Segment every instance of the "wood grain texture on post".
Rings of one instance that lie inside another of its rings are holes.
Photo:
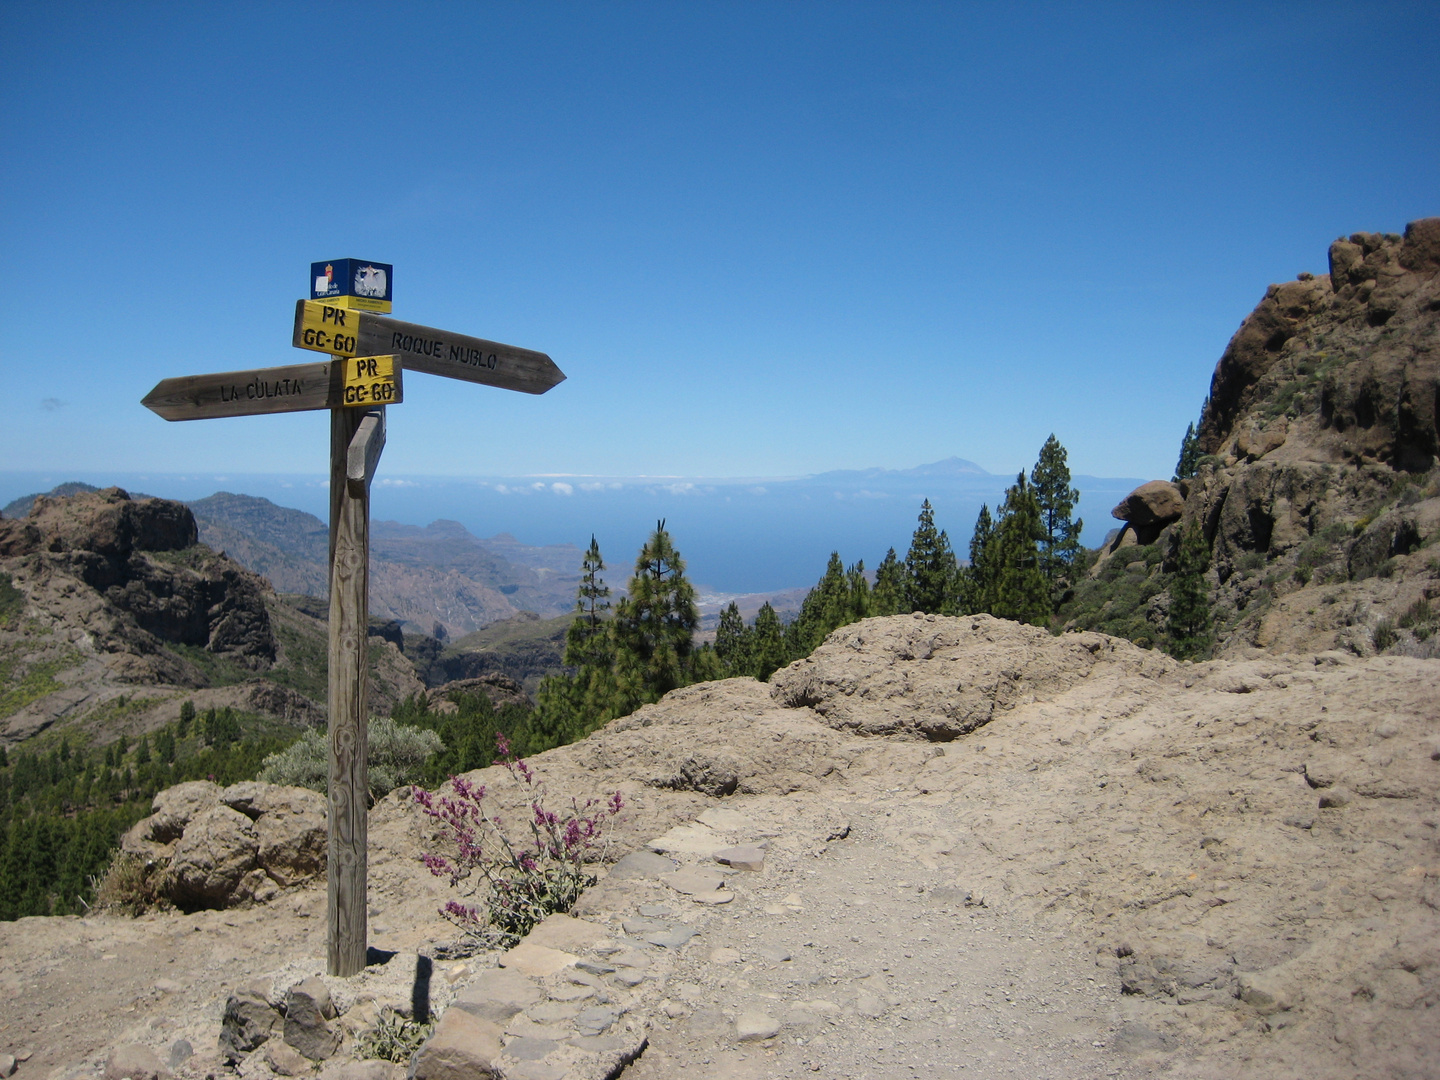
[[[364,970],[367,950],[368,792],[367,741],[368,701],[368,485],[355,494],[347,482],[347,462],[350,444],[366,412],[341,408],[331,412],[331,542],[329,612],[328,698],[329,702],[329,805],[327,969],[331,976],[348,977]]]

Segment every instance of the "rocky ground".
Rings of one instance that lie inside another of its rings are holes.
[[[572,914],[546,922],[512,953],[456,957],[453,929],[434,914],[450,890],[417,862],[440,838],[400,791],[371,812],[371,944],[395,955],[356,979],[324,979],[335,1016],[311,1010],[337,1045],[321,1071],[384,1080],[354,1058],[354,1031],[374,1023],[379,1007],[429,1008],[441,1027],[415,1066],[418,1076],[494,1074],[536,1080],[613,1075],[904,1077],[917,1075],[1434,1077],[1439,1056],[1440,882],[1440,661],[1330,653],[1184,665],[1093,632],[1058,636],[986,617],[902,616],[847,626],[768,685],[740,679],[691,687],[533,763],[555,797],[621,792],[626,801],[608,871]],[[323,971],[324,889],[313,883],[261,891],[270,900],[216,912],[25,920],[0,927],[0,1053],[29,1054],[16,1075],[59,1079],[100,1075],[119,1046],[144,1046],[178,1076],[222,1075],[221,1016],[232,997],[272,1017],[314,999],[290,991]],[[305,1037],[277,1027],[275,1037],[236,1058],[240,1076],[310,1071],[293,1047]],[[505,774],[481,775],[499,806],[517,807]]]

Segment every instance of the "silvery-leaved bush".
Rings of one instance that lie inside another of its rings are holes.
[[[482,947],[511,947],[548,914],[569,911],[583,890],[596,880],[584,864],[594,859],[605,823],[621,811],[624,802],[617,791],[606,800],[572,801],[564,815],[546,808],[544,786],[524,760],[514,756],[504,735],[496,735],[500,763],[527,792],[531,811],[529,844],[516,844],[504,834],[501,821],[485,808],[486,789],[460,776],[451,777],[452,796],[416,787],[413,797],[424,813],[442,825],[455,845],[453,858],[427,852],[422,861],[437,876],[448,876],[453,886],[478,874],[489,891],[482,904],[469,904],[451,899],[440,912]]]

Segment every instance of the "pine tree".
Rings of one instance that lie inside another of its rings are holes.
[[[1198,460],[1200,456],[1198,435],[1193,422],[1187,426],[1187,430],[1182,440],[1182,444],[1173,479],[1175,483],[1193,477],[1196,473]]]
[[[1193,519],[1182,535],[1177,561],[1176,573],[1170,585],[1170,602],[1167,617],[1167,650],[1178,659],[1202,659],[1208,656],[1213,644],[1213,626],[1208,586],[1205,576],[1209,561],[1209,551],[1198,519]]]
[[[656,701],[668,691],[687,684],[692,678],[693,635],[699,623],[694,590],[684,575],[685,565],[661,520],[638,556],[626,596],[616,607],[613,621],[619,701],[623,715],[644,703]]]
[[[594,534],[583,558],[574,618],[566,634],[565,663],[576,669],[575,673],[548,676],[537,691],[537,709],[533,722],[538,738],[548,746],[563,745],[582,737],[616,715],[613,671],[615,659],[613,637],[606,613],[612,608],[609,599],[611,591],[600,576],[606,567]]]
[[[982,504],[969,545],[969,564],[963,578],[963,603],[966,613],[988,613],[994,607],[995,575],[994,559],[997,551],[993,549],[994,524],[987,504]]]
[[[872,597],[870,587],[866,578],[863,560],[859,560],[846,571],[849,588],[849,598],[850,604],[849,617],[842,625],[870,617],[872,613]]]
[[[808,655],[835,629],[849,622],[852,608],[850,583],[838,552],[831,552],[825,573],[815,587],[811,589],[802,602],[800,614],[785,630],[786,651],[790,659],[798,659]]]
[[[565,664],[579,668],[591,664],[609,662],[605,621],[611,606],[609,599],[611,591],[600,576],[605,566],[596,538],[592,535],[590,545],[583,559],[581,580],[577,590],[576,613],[566,635]]]
[[[1080,493],[1070,486],[1071,475],[1067,463],[1067,452],[1052,433],[1043,446],[1031,475],[1032,490],[1040,516],[1041,536],[1038,540],[1041,571],[1050,587],[1052,607],[1060,603],[1073,580],[1075,570],[1081,558],[1080,534],[1083,526],[1082,520],[1072,521],[1072,513]]]
[[[751,675],[753,666],[753,653],[752,631],[746,626],[736,603],[732,601],[722,612],[717,629],[715,651],[726,675],[730,676]]]
[[[150,763],[152,759],[151,748],[148,735],[142,735],[137,746],[135,760],[137,766],[145,765]]]
[[[1022,471],[1015,485],[1008,490],[999,525],[992,543],[996,549],[994,565],[996,573],[992,613],[997,617],[1044,626],[1052,612],[1049,587],[1040,567],[1039,541],[1042,535],[1039,507]]]
[[[923,503],[905,562],[906,582],[905,597],[910,610],[937,614],[952,613],[956,588],[956,562],[946,533],[935,529],[932,507],[927,498]]]
[[[877,570],[875,583],[871,593],[871,612],[877,616],[886,616],[902,613],[905,609],[904,568],[899,562],[893,547],[888,550]]]
[[[196,711],[192,700],[188,699],[180,707],[177,731],[178,738],[186,738],[190,732],[190,727],[195,718]]]
[[[757,614],[754,626],[753,661],[755,678],[767,681],[773,672],[787,663],[783,629],[779,618],[772,605],[767,600]]]

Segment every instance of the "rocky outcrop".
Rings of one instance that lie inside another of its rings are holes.
[[[249,872],[255,868],[258,844],[253,824],[247,817],[225,806],[216,806],[199,813],[187,826],[172,851],[168,890],[173,900],[183,908],[218,907],[229,901]]]
[[[971,732],[1022,703],[1049,699],[1106,665],[1154,677],[1171,669],[1174,661],[1105,635],[1081,633],[1055,637],[1046,630],[979,615],[953,620],[918,615],[906,620],[869,620],[837,630],[811,655],[772,676],[774,700],[790,708],[809,707],[832,727],[865,735],[897,735],[944,743]]]
[[[55,621],[80,627],[119,679],[134,682],[204,685],[204,673],[165,647],[169,645],[197,647],[258,671],[273,663],[277,649],[265,603],[266,583],[228,559],[196,544],[195,519],[183,504],[155,499],[132,500],[123,489],[111,488],[66,498],[37,497],[26,519],[0,521],[0,561],[33,604]]]
[[[428,691],[428,699],[432,708],[442,712],[453,711],[458,707],[450,698],[456,694],[483,694],[488,697],[492,706],[497,710],[507,705],[530,705],[530,700],[522,685],[513,678],[499,673],[491,672],[472,678],[452,680]]]
[[[158,792],[152,805],[153,813],[136,824],[122,837],[121,849],[140,856],[150,863],[168,866],[161,885],[165,896],[184,909],[226,907],[249,900],[267,900],[280,888],[302,884],[324,871],[328,846],[325,797],[308,789],[248,781],[222,788],[208,781],[193,781]]]
[[[1339,647],[1362,655],[1379,647],[1422,656],[1440,655],[1440,640],[1424,612],[1440,595],[1440,566],[1427,551],[1440,534],[1440,255],[1440,217],[1411,222],[1404,235],[1357,233],[1331,244],[1329,275],[1301,274],[1296,281],[1272,286],[1232,339],[1216,366],[1198,437],[1202,454],[1195,474],[1173,485],[1157,481],[1133,492],[1113,513],[1127,523],[1092,566],[1090,579],[1119,577],[1105,562],[1123,548],[1154,543],[1160,546],[1119,587],[1146,594],[1145,626],[1162,636],[1168,602],[1167,576],[1176,569],[1180,537],[1191,522],[1199,522],[1210,549],[1210,572],[1219,654],[1240,657],[1255,649],[1316,651]]]
[[[197,543],[197,529],[193,515],[183,504],[155,499],[132,500],[122,488],[115,487],[65,498],[36,497],[26,517],[0,523],[0,559],[38,552],[85,552],[109,559],[125,560],[133,551],[179,551]]]
[[[1403,236],[1357,232],[1330,245],[1330,273],[1270,287],[1253,313],[1244,321],[1217,364],[1199,434],[1201,451],[1215,456],[1257,458],[1298,440],[1296,458],[1334,463],[1376,461],[1409,473],[1429,471],[1440,448],[1436,392],[1440,361],[1435,339],[1436,314],[1440,309],[1440,217],[1411,222]]]

